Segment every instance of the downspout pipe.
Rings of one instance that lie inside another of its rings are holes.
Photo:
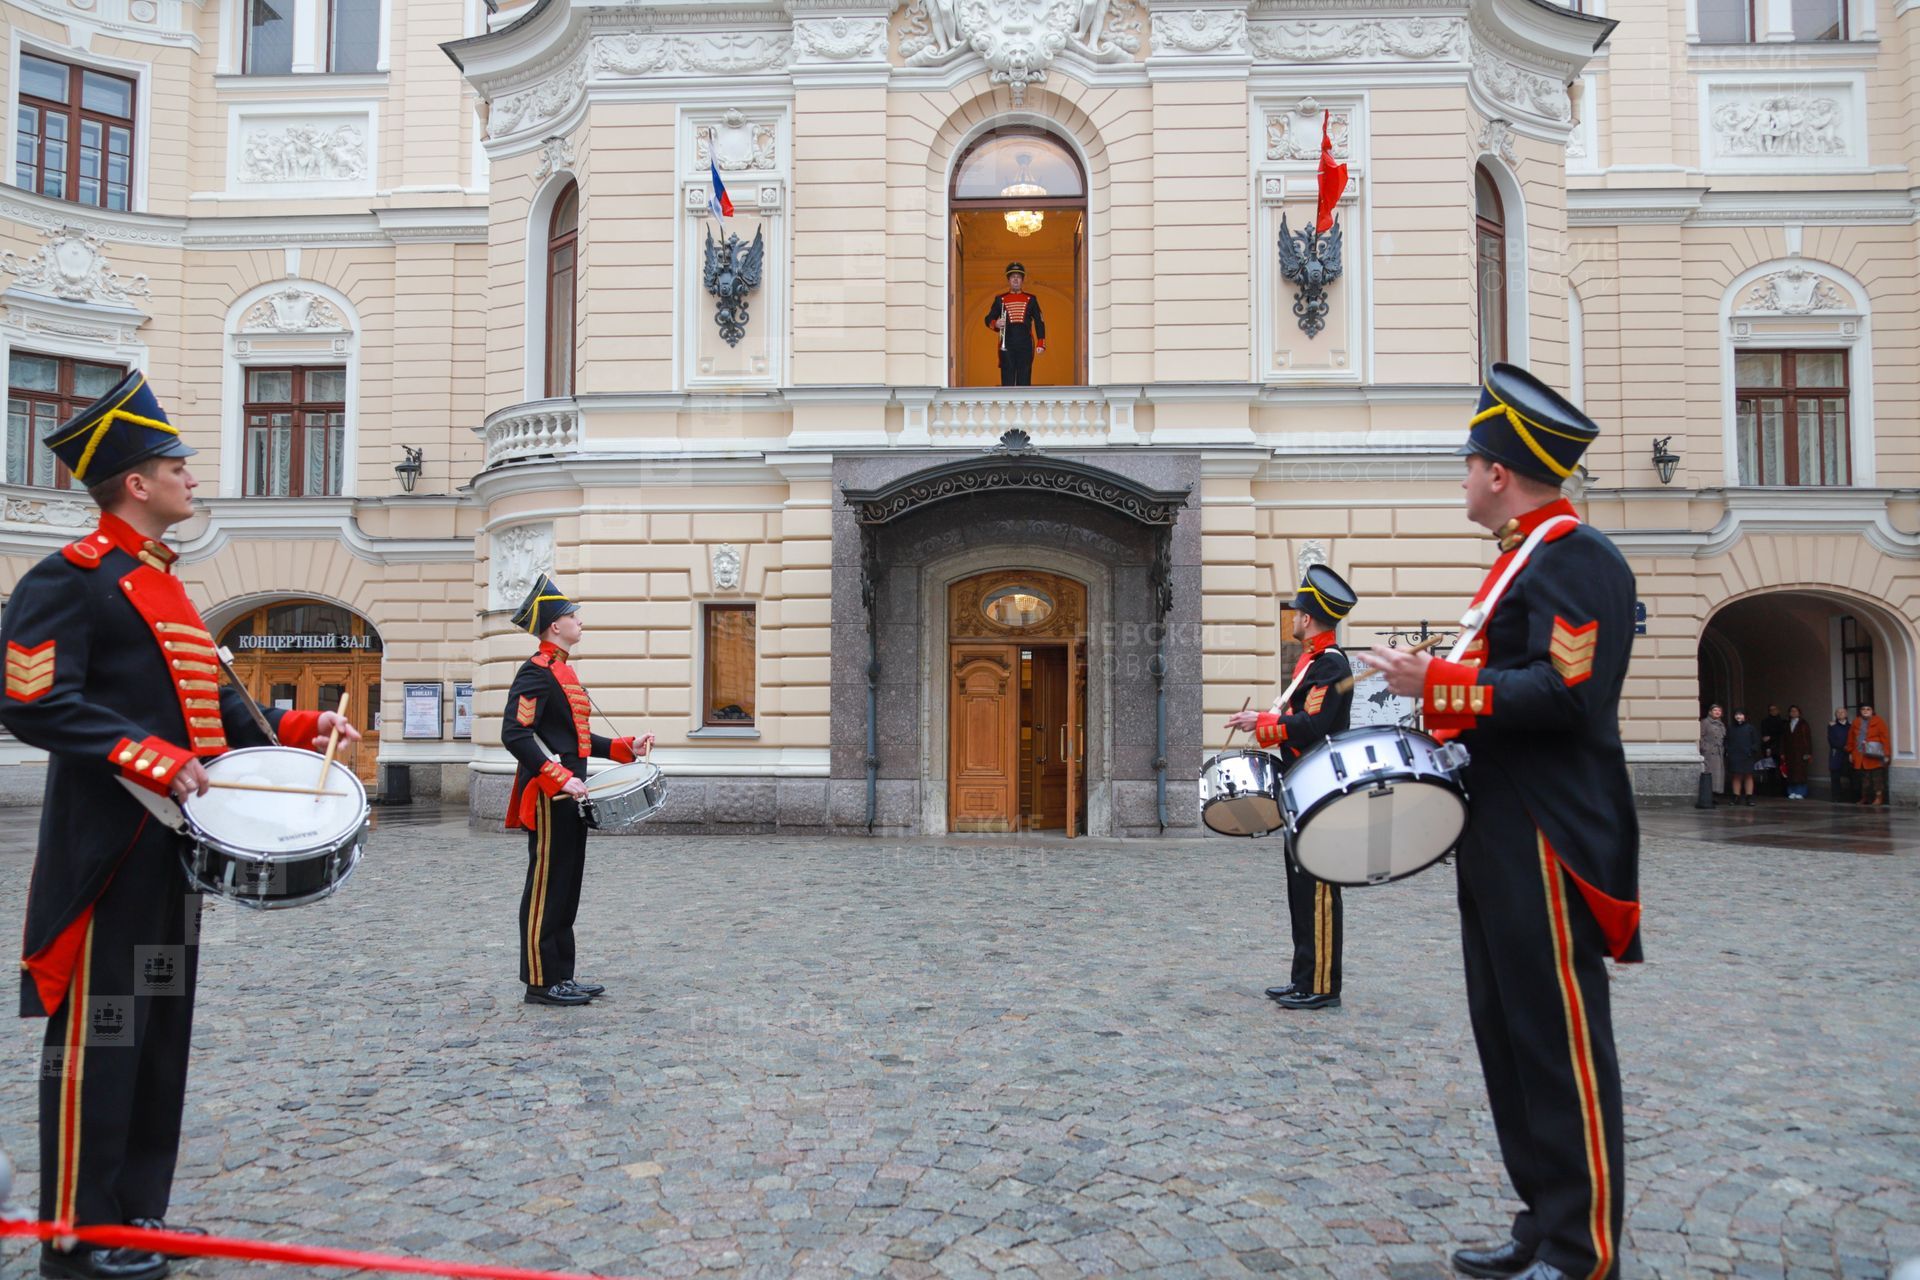
[[[869,614],[866,714],[866,748],[865,761],[866,783],[866,829],[868,835],[872,835],[877,817],[877,773],[879,761],[877,753],[877,680],[880,669],[877,646],[877,630]]]
[[[1164,681],[1166,668],[1164,652],[1166,629],[1164,620],[1160,626],[1155,654],[1150,663],[1150,672],[1155,682],[1156,694],[1156,748],[1153,766],[1156,772],[1156,808],[1158,825],[1163,836],[1168,826],[1167,793],[1167,705]]]

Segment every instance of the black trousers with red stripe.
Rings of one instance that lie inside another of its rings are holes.
[[[93,921],[60,1009],[47,1022],[40,1086],[40,1218],[91,1225],[123,1224],[134,1218],[165,1217],[179,1151],[197,974],[198,902],[188,889],[178,855],[178,836],[151,823],[134,844],[94,908]]]
[[[1307,874],[1286,858],[1288,902],[1293,943],[1293,958],[1290,980],[1299,991],[1336,995],[1341,992],[1342,908],[1340,888]]]
[[[520,979],[529,986],[546,987],[575,977],[575,942],[573,928],[578,909],[584,873],[587,827],[577,804],[571,799],[554,800],[543,796],[536,801],[535,822],[528,832],[529,863],[520,912]]]
[[[1618,1274],[1624,1179],[1622,1100],[1610,1009],[1605,939],[1573,880],[1560,866],[1531,821],[1489,823],[1476,811],[1457,859],[1468,1004],[1504,1163],[1523,1205],[1512,1226],[1514,1239],[1537,1247],[1537,1256],[1580,1280],[1608,1280]]]

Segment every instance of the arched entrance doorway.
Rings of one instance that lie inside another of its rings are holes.
[[[1764,592],[1734,600],[1713,613],[1703,630],[1698,653],[1700,711],[1717,702],[1729,713],[1742,708],[1756,724],[1766,719],[1772,706],[1784,717],[1795,704],[1815,729],[1810,776],[1817,781],[1829,776],[1825,726],[1838,706],[1856,714],[1861,703],[1871,704],[1888,723],[1894,739],[1896,764],[1911,764],[1914,751],[1912,644],[1906,626],[1879,607],[1835,592],[1795,589]]]
[[[1056,136],[1036,128],[990,129],[974,141],[956,166],[950,196],[950,385],[956,387],[999,386],[999,335],[983,324],[995,297],[1007,289],[1005,267],[1016,261],[1026,267],[1025,291],[1036,296],[1045,325],[1047,350],[1033,362],[1032,385],[1080,386],[1086,383],[1085,331],[1087,184],[1078,156]]]
[[[379,752],[382,642],[374,626],[342,605],[308,598],[277,601],[252,607],[228,624],[221,634],[221,644],[232,652],[235,672],[255,699],[266,706],[326,710],[337,709],[343,695],[348,695],[348,716],[364,736],[358,744],[342,744],[341,755],[371,792],[376,789]]]
[[[1085,585],[1065,576],[1032,569],[999,569],[954,581],[947,590],[949,700],[948,807],[950,828],[957,832],[1061,831],[1070,836],[1086,833],[1087,689],[1087,594]]]

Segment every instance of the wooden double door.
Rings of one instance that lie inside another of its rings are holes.
[[[1021,643],[958,642],[950,645],[949,827],[955,832],[1003,832],[1057,830],[1072,836],[1085,833],[1086,757],[1086,666],[1083,640]]]
[[[380,659],[376,656],[335,662],[311,661],[265,656],[252,660],[242,657],[235,662],[235,670],[257,701],[269,707],[333,710],[339,706],[343,695],[349,693],[347,717],[363,735],[358,743],[341,743],[337,757],[352,768],[370,792],[376,791],[381,687]]]

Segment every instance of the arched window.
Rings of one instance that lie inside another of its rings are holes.
[[[574,388],[576,293],[579,196],[577,185],[569,184],[556,201],[548,229],[546,263],[546,339],[544,395],[550,398],[572,396]]]
[[[1475,197],[1476,271],[1478,310],[1478,349],[1479,367],[1483,377],[1493,363],[1506,360],[1508,351],[1508,323],[1507,304],[1509,269],[1507,254],[1507,232],[1504,206],[1492,176],[1484,165],[1477,165],[1474,174]]]
[[[1001,384],[1006,367],[997,333],[983,324],[998,296],[1007,289],[1006,268],[1017,261],[1024,267],[1023,291],[1031,295],[1042,313],[1047,351],[1030,362],[1031,385],[1083,385],[1085,377],[1085,331],[1087,184],[1080,158],[1061,138],[1034,127],[993,128],[971,141],[954,170],[950,194],[950,383],[957,387]]]

